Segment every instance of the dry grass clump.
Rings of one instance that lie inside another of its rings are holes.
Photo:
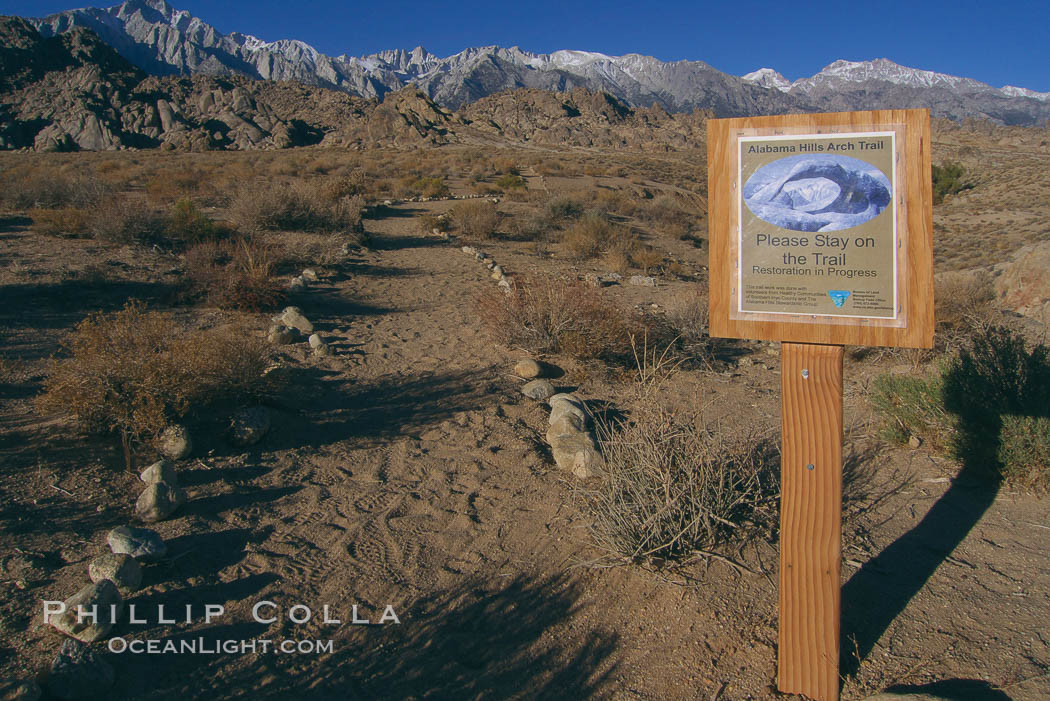
[[[594,288],[574,280],[566,280],[547,275],[521,276],[508,295],[494,287],[479,299],[479,313],[499,341],[508,346],[520,347],[533,352],[561,352],[582,359],[622,360],[631,354],[631,335],[637,327],[636,322]]]
[[[132,444],[159,433],[166,425],[201,407],[220,400],[254,398],[264,393],[264,373],[269,355],[263,343],[239,329],[186,330],[179,327],[170,313],[145,310],[141,305],[129,304],[124,310],[109,314],[96,314],[81,322],[63,343],[65,357],[52,359],[37,406],[41,412],[72,417],[86,430],[97,433],[116,433],[121,437],[129,464]]]
[[[220,241],[205,241],[189,249],[186,254],[186,286],[182,294],[183,298],[200,301],[219,308],[252,311],[272,309],[285,299],[284,285],[273,275],[280,256],[276,247],[257,237],[242,237]]]
[[[321,231],[328,232],[361,230],[364,199],[359,195],[341,195],[338,188],[324,189],[303,181],[294,181],[290,184],[270,182],[257,182],[242,187],[234,194],[228,209],[229,219],[239,228],[245,231],[279,230],[298,231]]]
[[[91,233],[98,239],[115,243],[156,242],[162,239],[168,227],[168,218],[161,212],[156,210],[142,202],[136,202],[127,197],[117,196],[102,204],[94,213],[90,227]]]
[[[62,235],[81,236],[90,232],[94,215],[92,210],[73,207],[64,207],[51,209],[29,209],[26,213],[32,220],[32,230],[41,233],[52,235]]]
[[[543,208],[544,213],[552,220],[556,222],[580,217],[583,213],[585,209],[583,202],[575,197],[567,195],[555,195],[547,200]]]
[[[649,558],[684,559],[731,540],[738,541],[775,528],[779,490],[777,446],[770,440],[720,427],[708,427],[699,417],[681,415],[647,400],[626,420],[597,423],[597,433],[605,464],[599,472],[599,486],[582,493],[594,519],[590,528],[598,546],[612,557],[636,562]]]
[[[947,272],[936,277],[934,289],[936,329],[936,346],[938,350],[955,351],[976,332],[993,324],[999,315],[996,305],[996,292],[992,277],[986,270],[967,272]]]
[[[490,201],[480,200],[458,202],[450,211],[451,219],[464,237],[476,239],[488,239],[493,237],[499,224],[499,215],[495,205]]]
[[[709,335],[709,301],[702,285],[693,285],[688,293],[678,293],[668,305],[665,318],[683,351],[694,357],[709,359],[712,351],[712,340]]]
[[[97,206],[112,195],[112,188],[99,178],[88,176],[78,176],[70,177],[58,172],[46,171],[42,173],[32,172],[20,177],[13,177],[9,174],[5,174],[0,191],[0,201],[7,208],[20,211],[31,210],[70,208],[85,209]]]
[[[661,195],[646,202],[636,210],[636,216],[640,219],[648,222],[662,233],[672,237],[681,239],[689,235],[699,220],[699,215],[689,207],[685,205],[677,198],[670,195]]]
[[[562,240],[569,255],[574,259],[582,260],[596,257],[618,242],[629,246],[629,231],[624,227],[610,221],[602,215],[595,213],[587,213],[575,222],[564,232]]]

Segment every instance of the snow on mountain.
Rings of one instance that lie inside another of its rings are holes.
[[[1050,92],[1039,92],[1024,88],[1013,86],[1005,86],[999,90],[1002,94],[1012,97],[1024,97],[1044,101],[1050,101]]]
[[[793,90],[817,87],[825,87],[870,81],[883,81],[904,86],[924,88],[940,87],[959,92],[981,92],[994,88],[976,80],[902,66],[884,58],[859,62],[838,60],[828,65],[814,76],[796,81],[791,86]]]
[[[934,115],[958,119],[974,115],[1005,123],[1041,123],[1050,118],[1050,94],[1010,87],[999,90],[976,80],[905,67],[884,59],[860,62],[837,60],[812,77],[791,82],[772,68],[763,68],[741,77],[726,74],[701,61],[666,62],[636,54],[612,56],[597,52],[564,50],[539,55],[514,47],[473,47],[443,59],[418,46],[410,51],[399,48],[361,57],[325,55],[303,41],[288,39],[269,41],[236,32],[225,35],[188,12],[175,9],[164,0],[128,0],[114,7],[77,9],[30,21],[47,37],[81,26],[91,29],[125,58],[147,71],[158,75],[243,74],[260,79],[294,80],[367,97],[381,97],[412,82],[438,103],[453,109],[496,92],[525,87],[562,91],[580,87],[607,92],[631,105],[647,107],[655,103],[671,111],[710,109],[718,116],[891,107],[929,107]]]
[[[742,79],[762,86],[768,88],[774,88],[786,92],[791,88],[791,82],[778,72],[771,68],[761,68],[757,70],[744,75]]]

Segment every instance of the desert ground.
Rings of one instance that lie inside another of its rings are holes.
[[[733,442],[775,446],[761,467],[775,472],[779,414],[779,350],[775,344],[709,339],[703,332],[706,297],[706,166],[703,150],[649,154],[582,148],[445,147],[359,152],[311,148],[261,153],[0,154],[5,188],[29,178],[89,179],[137,210],[169,212],[188,200],[192,214],[248,234],[265,249],[276,295],[257,308],[187,290],[194,242],[109,235],[120,208],[97,215],[105,203],[28,206],[8,196],[0,224],[0,615],[0,678],[42,682],[63,637],[43,620],[43,601],[65,600],[88,584],[88,563],[107,550],[107,532],[135,521],[140,470],[160,457],[149,435],[135,439],[130,471],[117,436],[85,432],[71,417],[39,409],[52,357],[67,357],[62,342],[84,318],[140,300],[144,309],[169,312],[180,333],[232,327],[266,347],[268,432],[254,445],[235,446],[225,430],[234,405],[192,406],[179,419],[194,439],[192,453],[174,463],[187,501],[169,517],[151,525],[169,546],[165,557],[144,566],[142,585],[125,600],[146,612],[144,624],[123,617],[110,634],[127,640],[331,640],[331,651],[257,654],[119,654],[92,643],[116,675],[104,698],[405,699],[776,699],[778,549],[774,499],[703,547],[629,558],[603,540],[595,500],[605,487],[601,471],[583,479],[556,465],[545,439],[550,407],[525,395],[514,365],[527,356],[546,362],[556,391],[576,393],[610,427],[659,406]],[[1037,491],[989,480],[924,440],[892,443],[869,399],[877,377],[928,375],[958,338],[934,353],[848,348],[845,363],[846,479],[843,537],[843,699],[863,699],[886,689],[974,700],[1050,698],[1050,505]],[[1050,172],[1045,130],[1015,129],[1006,134],[945,127],[935,137],[933,161],[962,163],[971,185],[935,207],[936,270],[1005,279],[1017,252],[1050,239]],[[490,321],[506,295],[476,252],[491,256],[514,286],[537,280],[565,280],[633,321],[635,348],[603,348],[589,335],[536,351]],[[361,228],[262,226],[253,232],[238,189],[254,179],[332,189],[354,182]],[[327,346],[320,354],[305,341],[269,344],[270,317],[296,305]],[[1005,307],[1006,289],[988,311],[1035,342],[1045,338],[1045,319]],[[495,203],[492,230],[470,230],[463,203]],[[252,606],[272,601],[276,622],[254,622]],[[296,604],[310,607],[312,619],[297,625],[287,615]],[[222,619],[204,623],[204,604],[224,605]],[[579,222],[600,220],[610,227],[591,237]],[[156,605],[179,612],[176,623],[160,623]],[[317,276],[289,290],[289,281],[309,267]],[[399,620],[377,624],[389,606]],[[324,623],[323,606],[342,623]]]

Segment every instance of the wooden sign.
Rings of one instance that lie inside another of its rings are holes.
[[[930,174],[929,116],[927,110],[886,110],[882,111],[708,120],[710,258],[710,331],[712,336],[826,344],[931,347],[933,339],[932,274],[932,198]]]
[[[782,431],[778,667],[778,689],[823,701],[839,700],[842,460],[842,344],[927,347],[933,346],[932,207],[929,115],[927,110],[886,110],[882,111],[709,120],[710,336],[781,341]]]

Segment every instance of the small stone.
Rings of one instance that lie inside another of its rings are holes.
[[[136,503],[135,512],[137,517],[144,522],[152,523],[166,519],[176,511],[186,500],[185,492],[179,487],[162,482],[156,482],[148,485],[140,495]]]
[[[551,412],[548,423],[552,425],[565,415],[571,415],[577,418],[583,425],[587,425],[590,417],[589,411],[584,403],[573,395],[569,394],[560,394],[552,396],[548,401],[551,406]]]
[[[542,376],[542,368],[538,362],[528,357],[517,362],[513,369],[514,374],[525,379],[534,379]]]
[[[307,286],[306,282],[302,276],[297,276],[292,278],[291,278],[288,285],[289,291],[296,292],[304,290]]]
[[[461,249],[463,253],[470,255],[476,255],[477,251],[474,247],[470,246],[463,246]]]
[[[504,275],[504,271],[502,267],[498,265],[494,265],[491,269],[491,275],[493,279],[499,279]]]
[[[295,307],[287,307],[282,312],[274,321],[281,322],[286,325],[297,329],[306,334],[312,334],[314,328],[312,323],[304,316],[299,308]]]
[[[525,396],[535,400],[542,401],[546,400],[555,394],[555,388],[549,380],[545,379],[536,379],[529,382],[522,388],[522,392]]]
[[[580,479],[585,479],[594,475],[596,469],[602,460],[595,447],[593,439],[588,433],[582,432],[557,435],[551,443],[552,453],[556,463],[560,468],[570,472]]]
[[[629,284],[637,286],[655,287],[656,283],[656,277],[635,275],[629,279]]]
[[[324,346],[325,344],[319,334],[314,333],[309,336],[308,341],[311,348],[316,349]]]
[[[103,579],[85,587],[64,602],[64,609],[61,613],[51,614],[47,621],[58,631],[85,643],[93,642],[104,637],[118,620],[123,608],[123,599],[116,585],[108,579]],[[93,610],[95,615],[91,616]]]
[[[923,442],[921,437],[915,435],[911,435],[909,439],[908,444],[911,448],[916,449],[922,446]]]
[[[301,276],[306,282],[315,283],[319,281],[319,277],[316,271],[311,268],[307,268],[302,271]]]
[[[112,552],[118,554],[127,554],[141,561],[151,561],[158,560],[166,555],[167,547],[162,538],[154,530],[121,526],[110,531],[107,537],[107,542]]]
[[[173,460],[179,460],[185,458],[191,453],[193,444],[187,429],[183,425],[173,424],[164,429],[157,440],[157,449],[164,456]]]
[[[298,329],[281,324],[276,324],[270,328],[268,335],[268,340],[275,345],[286,345],[298,342],[301,338],[301,334]]]
[[[551,422],[546,435],[549,444],[555,437],[566,434],[584,432],[586,429],[586,422],[578,414],[570,413],[562,413],[558,418]]]
[[[140,474],[140,478],[144,483],[149,484],[163,482],[174,485],[178,483],[177,476],[174,466],[170,461],[162,459],[145,468]]]
[[[31,679],[27,681],[17,681],[13,680],[0,682],[0,701],[37,701],[42,696],[42,691],[36,680]]]
[[[60,699],[69,700],[88,698],[102,698],[115,682],[115,673],[112,666],[89,646],[68,638],[61,647],[51,665],[47,678],[46,687],[50,694]]]
[[[245,447],[256,444],[268,431],[271,425],[271,418],[269,410],[262,406],[256,406],[243,409],[235,414],[231,419],[229,434],[232,442],[237,446]]]
[[[497,286],[505,292],[509,294],[511,290],[511,284],[507,278],[503,278],[499,280],[499,281]]]
[[[738,367],[749,367],[754,365],[754,359],[745,356],[738,359],[736,363]]]
[[[96,583],[106,579],[113,582],[121,593],[127,595],[132,593],[140,587],[142,579],[142,569],[138,562],[128,554],[105,553],[94,559],[89,565],[89,576],[92,582]]]

